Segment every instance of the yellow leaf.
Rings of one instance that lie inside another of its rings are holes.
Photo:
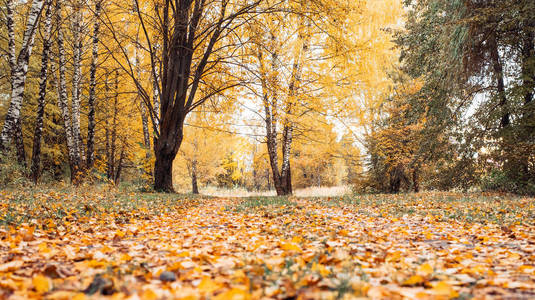
[[[210,294],[222,287],[221,284],[218,283],[210,279],[212,278],[206,276],[204,277],[203,277],[198,287],[199,290],[204,293],[210,293]]]
[[[431,265],[429,263],[425,263],[425,264],[420,265],[417,270],[417,273],[423,276],[428,276],[433,273],[433,269]]]
[[[523,265],[519,267],[518,270],[523,273],[529,274],[530,273],[534,274],[535,272],[535,267],[530,265]]]
[[[47,244],[43,242],[44,243],[40,243],[38,246],[39,251],[43,253],[49,253],[51,251],[47,246]]]
[[[330,274],[330,272],[324,265],[314,262],[312,268],[310,268],[314,271],[318,272],[324,277]]]
[[[156,293],[150,289],[146,289],[143,293],[142,297],[140,298],[147,300],[154,300],[158,299],[158,297]]]
[[[246,291],[241,289],[235,288],[231,289],[218,295],[212,298],[212,299],[217,300],[242,300],[251,299],[250,294]]]
[[[403,285],[416,285],[421,284],[424,282],[424,278],[422,276],[418,275],[414,275],[412,276],[403,282]]]
[[[454,298],[458,296],[458,294],[452,287],[452,286],[447,283],[443,281],[441,281],[434,285],[433,289],[432,290],[435,295],[446,296],[450,298]]]
[[[121,231],[122,230],[117,230],[115,233],[115,238],[123,238],[125,236],[125,232]]]
[[[281,243],[280,245],[281,249],[288,251],[291,251],[302,252],[302,249],[296,244],[291,242],[287,242],[285,243]]]
[[[85,300],[86,298],[84,293],[79,293],[75,295],[72,299],[73,300]]]
[[[295,244],[301,243],[303,239],[301,238],[303,237],[298,236],[294,236],[291,241],[293,242],[291,243],[297,243]]]
[[[49,278],[42,275],[37,275],[33,277],[32,282],[36,291],[39,293],[45,293],[52,289],[52,282]]]
[[[190,252],[188,251],[182,251],[181,253],[177,254],[177,257],[187,257],[191,256]]]
[[[120,260],[124,262],[132,260],[132,257],[127,253],[123,253],[120,258]]]
[[[403,254],[399,251],[396,251],[392,253],[387,254],[386,261],[389,262],[396,262],[400,260],[402,255]]]

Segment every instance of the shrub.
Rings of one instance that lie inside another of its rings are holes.
[[[488,175],[483,177],[481,181],[481,191],[488,191],[503,192],[521,194],[531,195],[535,195],[535,185],[531,182],[525,182],[518,179],[513,176],[511,176],[506,172],[499,170],[492,170]]]
[[[0,152],[0,188],[5,188],[9,186],[13,186],[20,185],[28,181],[27,176],[28,172],[27,168],[19,164],[16,157],[14,151],[9,151],[5,152]]]

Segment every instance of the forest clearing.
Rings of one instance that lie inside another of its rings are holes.
[[[360,299],[535,299],[535,0],[0,0],[0,299]]]
[[[535,296],[535,251],[533,223],[535,211],[532,199],[499,195],[482,195],[451,193],[425,193],[409,195],[383,195],[329,198],[266,197],[216,198],[162,194],[137,194],[105,190],[77,191],[67,188],[61,191],[47,190],[8,191],[1,194],[9,201],[0,207],[0,215],[11,215],[0,231],[2,241],[0,263],[2,297],[13,299],[39,298],[52,299],[90,299],[108,296],[114,299],[258,299],[266,298],[331,299],[351,299],[362,297],[377,299],[485,299],[492,298],[527,299]]]

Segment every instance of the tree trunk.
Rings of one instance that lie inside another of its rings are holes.
[[[120,182],[120,177],[122,169],[123,162],[125,153],[126,141],[123,141],[123,145],[122,146],[120,155],[117,167],[116,166],[116,171],[114,174],[114,178],[113,178],[115,186],[116,185]]]
[[[95,4],[95,20],[92,41],[92,59],[90,67],[90,76],[89,91],[88,106],[89,110],[88,115],[88,122],[87,145],[87,160],[86,167],[88,170],[92,168],[95,160],[94,147],[95,123],[95,105],[96,97],[95,93],[96,83],[96,69],[98,61],[99,28],[100,27],[99,20],[101,8],[101,4],[100,0],[97,0]]]
[[[172,166],[176,153],[175,155],[166,148],[157,151],[156,156],[154,172],[154,189],[157,191],[170,193],[174,192],[174,189],[172,179]]]
[[[111,178],[112,170],[111,152],[110,137],[109,123],[108,118],[106,118],[105,125],[105,138],[106,158],[106,175],[109,180]]]
[[[39,23],[40,16],[44,5],[44,0],[33,0],[28,16],[27,23],[25,29],[21,49],[15,62],[14,18],[13,20],[14,8],[13,0],[7,1],[6,15],[7,19],[8,33],[9,63],[11,67],[11,99],[5,119],[2,131],[0,134],[0,150],[5,149],[13,137],[17,138],[15,145],[17,148],[17,154],[19,162],[25,162],[25,154],[22,140],[22,127],[20,121],[20,114],[22,106],[29,61],[32,51],[36,29]]]
[[[6,5],[6,22],[8,33],[8,52],[11,80],[14,78],[14,74],[17,63],[16,58],[15,36],[14,21],[14,0],[7,0]]]
[[[199,194],[198,184],[197,179],[197,161],[194,160],[192,163],[191,173],[192,185],[192,193],[195,194]]]
[[[499,105],[503,110],[500,122],[501,127],[504,128],[508,126],[510,122],[510,114],[507,110],[507,100],[504,82],[503,66],[500,60],[496,35],[497,34],[493,32],[490,36],[489,40],[489,44],[491,53],[490,54],[492,62],[492,65],[497,86],[497,92],[499,100]]]
[[[69,108],[67,101],[66,72],[66,64],[63,29],[62,31],[61,26],[63,22],[61,14],[61,0],[56,0],[56,22],[58,25],[57,34],[58,56],[58,69],[59,73],[58,96],[58,107],[60,108],[64,122],[64,128],[68,152],[71,175],[71,183],[76,184],[78,183],[79,169],[78,161],[75,154],[74,143],[72,132],[72,126]]]
[[[263,50],[259,48],[257,53],[257,57],[260,65],[261,74],[260,75],[263,96],[263,103],[265,116],[266,136],[266,143],[273,180],[273,185],[275,188],[277,195],[284,195],[281,183],[281,178],[278,165],[277,140],[277,95],[274,89],[270,91],[270,87],[268,83],[274,79],[272,74],[266,74],[265,69],[263,56],[262,52]],[[273,50],[271,58],[271,73],[275,72],[277,65],[276,61],[277,59],[277,52]],[[272,43],[277,42],[275,37],[272,33],[271,38]],[[272,48],[276,48],[273,45]]]
[[[40,77],[38,103],[37,114],[34,133],[31,172],[31,177],[36,184],[40,175],[40,164],[41,144],[41,140],[43,129],[43,121],[45,106],[45,100],[48,75],[48,65],[51,42],[50,33],[51,35],[51,30],[52,8],[51,1],[47,1],[46,5],[47,7],[45,14],[44,33],[44,37],[42,57]]]
[[[417,193],[420,191],[419,174],[419,169],[417,168],[416,167],[413,171],[412,178],[413,186],[413,190],[416,194]]]
[[[526,29],[525,37],[523,38],[522,57],[522,72],[524,95],[524,104],[528,104],[532,102],[534,94],[533,90],[535,86],[535,48],[534,44],[535,34],[530,27],[535,26],[535,22],[531,22],[534,24],[529,24]]]
[[[282,148],[283,155],[283,159],[281,171],[281,188],[284,195],[292,195],[291,170],[290,159],[293,128],[292,124],[289,122],[284,126],[283,137],[283,150]]]
[[[154,117],[155,115],[154,122],[154,126],[155,128],[159,128],[160,113],[160,101],[158,92],[157,79],[153,79],[153,101]]]
[[[107,163],[108,161],[107,173],[109,179],[114,180],[116,171],[115,159],[117,147],[117,131],[118,107],[118,94],[119,96],[118,87],[118,71],[115,71],[114,95],[113,112],[112,122],[111,127],[109,140],[111,141],[109,146],[110,150],[108,156]]]
[[[73,35],[73,69],[72,104],[71,116],[72,122],[72,130],[74,154],[75,163],[77,166],[81,166],[82,160],[81,149],[82,143],[81,143],[80,120],[80,105],[81,83],[81,60],[82,50],[81,23],[82,19],[80,3],[75,3],[74,11],[72,17],[73,29],[72,27]]]
[[[142,127],[144,140],[144,145],[147,150],[147,158],[151,157],[149,151],[151,147],[150,139],[150,135],[148,123],[147,109],[144,102],[140,100],[140,111],[142,123]]]

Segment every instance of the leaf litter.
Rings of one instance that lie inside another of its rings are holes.
[[[225,198],[185,199],[155,213],[145,207],[136,207],[127,212],[105,211],[83,215],[63,204],[67,212],[56,219],[36,214],[26,222],[4,226],[0,231],[0,298],[13,299],[43,298],[48,299],[91,299],[95,298],[134,299],[351,299],[363,297],[375,299],[474,299],[535,298],[535,233],[532,223],[503,224],[447,220],[424,211],[406,215],[384,214],[384,208],[368,206],[368,212],[351,204],[330,205],[317,199],[292,198],[257,206],[247,204],[249,209],[237,209],[247,200]],[[98,210],[99,204],[97,200],[93,206]]]

